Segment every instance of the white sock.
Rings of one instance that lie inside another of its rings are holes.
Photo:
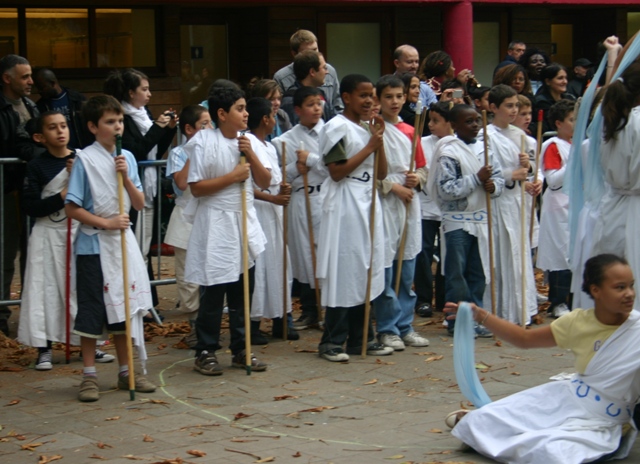
[[[126,377],[124,376],[128,376],[129,372],[128,365],[120,365],[119,368],[119,376]]]
[[[83,375],[86,376],[93,377],[97,377],[97,371],[95,366],[91,366],[89,367],[84,367],[83,370]]]

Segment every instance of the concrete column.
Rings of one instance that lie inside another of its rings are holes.
[[[443,7],[444,31],[444,51],[448,53],[452,58],[456,73],[465,68],[473,70],[473,8],[470,0],[464,0],[464,1],[451,4]]]

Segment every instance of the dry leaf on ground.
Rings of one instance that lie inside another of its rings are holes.
[[[42,455],[40,456],[39,457],[38,464],[47,464],[54,461],[60,460],[64,457],[60,455],[55,455],[47,457],[48,456]]]
[[[206,456],[206,452],[205,452],[198,450],[190,450],[186,451],[186,453],[192,456],[197,457],[202,457]]]
[[[375,378],[371,380],[364,383],[364,385],[369,385],[376,384],[378,381],[378,379],[375,379]]]
[[[143,442],[154,442],[155,440],[150,436],[146,434],[144,434],[143,437]]]

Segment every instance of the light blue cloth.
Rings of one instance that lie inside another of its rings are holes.
[[[589,141],[589,146],[586,165],[583,170],[585,174],[582,184],[572,180],[570,186],[565,187],[565,192],[569,194],[570,202],[575,210],[572,215],[570,209],[570,246],[573,250],[578,217],[584,202],[590,202],[597,205],[605,192],[604,174],[601,163],[600,150],[603,131],[603,116],[599,109],[595,114],[592,121],[587,130]],[[617,79],[640,54],[640,40],[637,36],[628,48],[611,80]],[[574,133],[573,144],[574,149],[579,150],[583,140],[577,140]],[[589,111],[591,105],[585,103],[584,111]],[[597,82],[595,76],[592,82]],[[573,169],[570,170],[573,176]],[[591,89],[591,85],[587,92]],[[579,158],[579,156],[572,157]]]
[[[564,183],[563,190],[570,198],[569,206],[570,242],[570,247],[569,256],[573,256],[573,251],[580,213],[583,207],[585,200],[585,192],[583,188],[585,180],[582,152],[582,145],[585,138],[589,116],[597,90],[597,85],[604,70],[607,62],[607,55],[605,54],[595,74],[591,80],[592,85],[590,85],[580,100],[580,105],[575,124],[567,172]]]
[[[188,157],[183,148],[185,144],[178,146],[174,147],[170,152],[167,162],[166,173],[166,177],[172,179],[172,184],[175,195],[179,197],[183,196],[183,191],[179,188],[175,182],[174,177],[174,173],[181,171],[184,167],[188,159]]]
[[[468,303],[461,303],[458,308],[455,325],[453,355],[454,368],[458,385],[462,393],[476,408],[481,408],[492,401],[485,391],[478,377],[475,367],[474,344],[475,346],[475,325],[472,312],[471,307]]]

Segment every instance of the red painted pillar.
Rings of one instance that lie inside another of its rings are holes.
[[[473,8],[470,0],[463,1],[448,5],[443,8],[444,22],[444,51],[448,53],[452,58],[456,73],[465,68],[473,70]]]

